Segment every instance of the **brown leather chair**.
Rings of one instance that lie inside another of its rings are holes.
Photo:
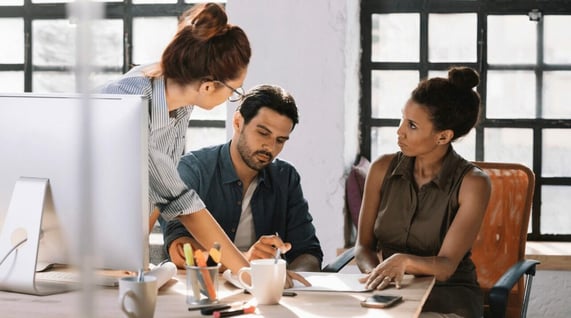
[[[485,216],[478,236],[472,248],[472,256],[477,268],[478,280],[485,295],[485,317],[525,317],[532,278],[535,273],[535,267],[539,262],[532,260],[525,260],[525,249],[535,182],[534,174],[530,169],[520,164],[511,163],[473,162],[488,174],[491,180],[492,192]]]

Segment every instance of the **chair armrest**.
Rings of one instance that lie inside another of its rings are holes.
[[[324,272],[338,272],[347,264],[354,258],[354,247],[351,247],[338,256],[330,263],[324,267],[321,271]]]
[[[517,282],[521,279],[523,275],[535,275],[536,269],[536,265],[540,263],[538,260],[522,260],[510,267],[494,285],[489,292],[489,302],[493,317],[504,317],[506,311],[509,292]]]

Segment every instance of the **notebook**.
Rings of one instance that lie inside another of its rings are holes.
[[[359,278],[363,278],[364,274],[356,273],[341,273],[319,272],[296,272],[303,276],[306,280],[310,282],[312,286],[304,286],[300,281],[294,281],[294,287],[287,290],[308,291],[319,291],[342,292],[364,292],[371,291],[371,288],[366,288],[364,283],[359,283]]]

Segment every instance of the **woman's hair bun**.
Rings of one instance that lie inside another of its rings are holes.
[[[448,72],[448,80],[454,85],[460,88],[469,89],[476,87],[479,83],[479,76],[477,72],[473,69],[468,67],[452,67]]]
[[[221,5],[213,3],[206,3],[208,4],[198,5],[189,10],[185,17],[186,23],[191,25],[193,29],[193,35],[197,38],[205,41],[215,36],[223,34],[228,31],[228,18],[224,9]]]

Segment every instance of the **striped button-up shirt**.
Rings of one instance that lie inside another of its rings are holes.
[[[151,203],[160,209],[162,218],[169,220],[179,215],[189,214],[205,208],[204,203],[193,189],[189,189],[181,179],[177,170],[177,165],[184,151],[186,133],[190,116],[193,106],[189,105],[169,113],[166,101],[165,82],[163,76],[152,79],[144,75],[143,71],[147,66],[137,66],[120,78],[103,86],[100,93],[113,94],[145,95],[150,102],[149,119],[149,194]]]

